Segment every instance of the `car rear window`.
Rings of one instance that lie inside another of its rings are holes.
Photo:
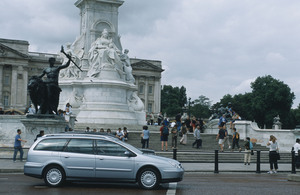
[[[39,142],[34,149],[35,150],[52,151],[63,151],[64,147],[66,144],[68,140],[69,139],[57,138],[58,139],[53,138],[55,139],[45,139]]]
[[[93,140],[91,139],[71,139],[66,148],[65,147],[65,152],[83,153],[86,154],[94,154],[93,145]]]

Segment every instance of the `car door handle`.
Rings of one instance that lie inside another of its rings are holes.
[[[69,156],[64,156],[64,158],[69,158]]]
[[[104,158],[97,158],[100,160],[104,160]]]

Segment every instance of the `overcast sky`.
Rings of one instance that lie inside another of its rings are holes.
[[[289,86],[296,96],[293,107],[297,107],[300,102],[300,46],[300,0],[294,0],[190,0],[125,0],[124,4],[119,8],[119,31],[123,48],[128,48],[130,57],[163,61],[162,65],[165,70],[162,75],[162,85],[183,86],[187,88],[187,96],[193,100],[202,95],[207,96],[214,104],[227,94],[234,95],[240,93],[251,92],[250,83],[260,76],[270,75],[274,78],[282,81]],[[30,43],[30,51],[57,53],[61,45],[67,42],[73,42],[79,34],[79,10],[74,4],[77,0],[0,0],[0,38],[26,40]]]

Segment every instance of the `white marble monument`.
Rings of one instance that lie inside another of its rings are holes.
[[[78,0],[75,4],[80,10],[81,19],[80,34],[72,44],[66,44],[66,53],[71,54],[75,63],[83,70],[81,71],[76,67],[74,63],[62,72],[60,74],[59,84],[62,90],[60,97],[60,104],[59,108],[63,109],[65,104],[69,102],[72,106],[73,113],[77,115],[77,120],[76,124],[86,124],[125,125],[141,125],[145,124],[145,118],[144,105],[136,93],[138,87],[134,84],[135,80],[132,74],[132,69],[128,55],[129,49],[123,52],[118,33],[118,9],[123,3],[123,1],[115,0]]]

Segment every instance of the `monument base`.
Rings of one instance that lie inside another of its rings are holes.
[[[49,134],[58,133],[64,132],[67,125],[67,123],[64,118],[56,115],[42,115],[36,114],[34,115],[27,115],[26,119],[22,119],[20,120],[21,122],[25,127],[24,139],[27,140],[25,147],[27,146],[29,147],[33,144],[37,134],[42,130],[44,130],[45,134]]]

